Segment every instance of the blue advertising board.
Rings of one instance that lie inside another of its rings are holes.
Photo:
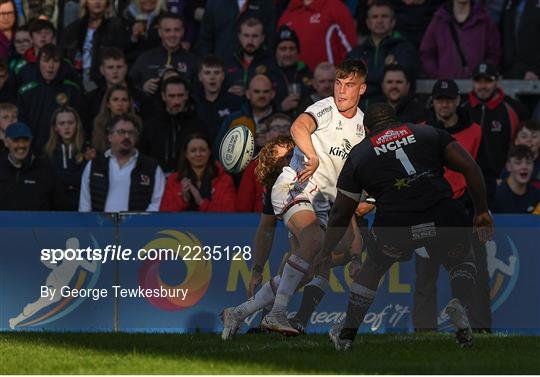
[[[257,214],[122,214],[112,220],[97,214],[41,213],[0,213],[1,233],[5,246],[3,262],[0,266],[0,329],[35,329],[81,331],[111,330],[130,331],[221,331],[219,315],[223,308],[238,304],[245,300],[250,271],[253,241],[259,218]],[[540,333],[540,258],[537,245],[540,216],[496,216],[496,238],[487,244],[488,268],[491,284],[493,327],[496,331],[536,334]],[[414,261],[394,265],[383,279],[376,298],[360,331],[383,332],[412,330],[411,314],[414,285]],[[346,311],[348,287],[351,281],[344,267],[334,268],[330,278],[330,289],[311,318],[308,330],[315,332],[327,331]],[[53,264],[42,260],[42,250],[52,248],[66,249],[74,247],[104,249],[109,246],[109,258],[106,262],[64,261]],[[286,229],[279,223],[270,258],[264,270],[265,280],[278,273],[279,267],[289,248]],[[438,305],[441,310],[450,298],[448,275],[441,269],[438,285]],[[80,289],[89,297],[57,297],[45,292],[47,287],[56,288],[62,286]],[[441,331],[449,328],[448,319],[441,313],[438,319]],[[299,305],[301,294],[297,292],[289,308],[292,313]],[[258,324],[259,317],[255,314],[246,320],[249,326]],[[108,295],[95,298],[103,289]],[[121,261],[110,261],[112,255]]]

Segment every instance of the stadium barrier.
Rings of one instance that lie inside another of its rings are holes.
[[[157,331],[170,332],[221,331],[219,314],[224,307],[239,303],[246,298],[246,288],[250,274],[252,243],[259,218],[258,214],[112,214],[1,212],[0,217],[0,234],[3,241],[2,260],[0,267],[0,329],[62,331]],[[540,254],[538,250],[539,216],[496,216],[496,237],[488,246],[488,268],[491,281],[493,328],[504,333],[540,334]],[[393,266],[383,280],[375,301],[360,330],[370,332],[399,332],[412,330],[411,316],[414,281],[414,262],[404,262]],[[333,269],[330,281],[331,288],[311,318],[309,331],[324,332],[343,315],[346,308],[349,278],[344,267]],[[265,281],[276,273],[283,257],[289,249],[286,229],[279,223],[269,263],[264,268]],[[450,297],[447,275],[442,268],[438,285],[438,305],[441,310]],[[178,260],[154,260],[161,250],[174,250]],[[449,330],[448,320],[442,312],[438,319],[440,330]],[[103,259],[107,250],[107,261],[89,261],[88,257],[96,258],[99,250]],[[296,294],[289,310],[298,308],[301,295]],[[253,325],[259,323],[256,315],[246,321]]]

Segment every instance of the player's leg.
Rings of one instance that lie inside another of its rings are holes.
[[[481,243],[476,235],[473,235],[473,241],[472,239],[475,263],[477,270],[477,275],[476,284],[474,288],[474,297],[473,304],[469,309],[471,316],[471,326],[474,332],[487,333],[491,333],[491,315],[490,280],[487,265],[487,258],[486,245]]]
[[[325,295],[330,286],[329,281],[330,271],[332,267],[345,265],[349,262],[352,251],[357,251],[362,249],[362,237],[355,217],[352,218],[350,225],[342,240],[338,244],[328,260],[319,265],[312,280],[304,286],[301,304],[295,316],[289,320],[292,326],[301,332],[305,332],[307,325],[312,314]]]
[[[413,304],[412,317],[414,329],[418,332],[423,331],[437,331],[437,319],[438,315],[437,306],[437,283],[440,267],[439,262],[432,259],[427,254],[425,248],[421,248],[419,252],[418,249],[415,254],[415,267],[416,277],[413,298]]]
[[[281,267],[280,269],[280,273],[272,278],[261,287],[252,298],[251,298],[237,306],[224,309],[221,315],[223,323],[222,339],[227,340],[231,339],[239,329],[245,318],[262,309],[267,311],[263,312],[261,318],[261,322],[263,321],[271,306],[274,301],[281,277]],[[298,246],[298,242],[291,233],[289,240],[292,253]]]
[[[283,269],[280,282],[271,312],[266,317],[262,325],[269,329],[289,335],[297,335],[298,331],[291,326],[287,319],[286,312],[289,302],[304,276],[308,272],[311,260],[319,251],[322,245],[322,240],[323,234],[321,230],[319,221],[309,202],[300,205],[296,205],[290,208],[284,218],[288,229],[295,236],[298,241],[299,247],[288,259]]]
[[[469,224],[465,210],[460,203],[453,201],[444,202],[434,211],[437,215],[437,237],[435,241],[435,248],[438,255],[449,274],[453,297],[445,309],[457,331],[456,336],[458,342],[463,348],[472,346],[473,341],[469,318],[468,309],[474,305],[474,287],[476,283],[477,270],[474,261],[474,255],[472,249],[472,228]]]
[[[453,297],[448,304],[445,309],[457,331],[456,336],[457,342],[463,347],[471,347],[473,343],[472,331],[469,320],[469,313],[468,309],[474,304],[474,294],[473,290],[476,278],[476,268],[472,258],[465,259],[456,263],[444,263],[445,268],[448,270],[449,274]]]
[[[349,349],[354,341],[359,328],[363,321],[365,316],[375,297],[380,280],[394,262],[386,262],[382,264],[374,260],[369,252],[350,288],[347,310],[345,321],[341,324],[332,328],[329,335],[337,350],[343,350]]]

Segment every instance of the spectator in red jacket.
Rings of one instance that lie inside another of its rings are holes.
[[[513,143],[518,128],[519,118],[517,113],[506,98],[499,84],[499,75],[497,69],[494,65],[487,63],[481,63],[473,70],[473,88],[468,97],[468,103],[466,107],[469,112],[470,118],[481,126],[483,134],[483,138],[492,152],[493,165],[496,170],[497,176],[499,176],[506,163],[506,156],[509,149]]]
[[[292,0],[278,22],[278,28],[284,25],[289,26],[298,36],[302,47],[299,57],[313,71],[319,63],[326,61],[337,64],[346,58],[347,53],[357,45],[357,37],[354,19],[345,4],[340,0]]]
[[[226,173],[219,162],[211,160],[211,152],[210,143],[205,136],[199,133],[195,133],[186,138],[182,155],[179,160],[178,171],[170,175],[167,180],[165,191],[160,207],[160,211],[176,212],[187,211],[214,212],[233,212],[235,208],[235,201],[236,195],[232,177]]]
[[[258,165],[258,159],[254,159],[246,168],[243,173],[238,189],[238,193],[236,207],[236,212],[263,212],[263,202],[265,189],[261,183],[256,179],[255,171]],[[266,143],[273,141],[279,136],[290,136],[290,129],[292,122],[291,118],[285,114],[281,113],[277,113],[272,115],[264,122],[267,130],[266,135]]]

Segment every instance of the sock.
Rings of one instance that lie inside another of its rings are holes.
[[[299,321],[306,327],[311,315],[314,311],[324,296],[326,290],[329,286],[329,282],[323,277],[319,276],[315,276],[312,281],[305,286],[300,307],[295,317]]]
[[[243,319],[263,308],[274,301],[275,297],[275,293],[280,281],[280,276],[275,276],[275,277],[263,285],[263,286],[254,296],[254,297],[239,305],[234,309],[234,315],[239,319]]]
[[[477,272],[474,263],[470,262],[465,262],[454,267],[449,271],[451,288],[452,288],[453,296],[458,298],[466,310],[470,319],[469,309],[474,303],[474,291],[473,287],[476,283],[476,276]]]
[[[286,311],[288,304],[298,285],[308,270],[310,264],[296,255],[291,255],[288,259],[283,269],[280,282],[277,291],[272,311],[276,310],[279,311]]]
[[[374,299],[376,292],[361,285],[353,281],[349,295],[347,313],[344,326],[340,334],[340,339],[349,339],[354,342],[358,329],[362,323],[367,312]]]

